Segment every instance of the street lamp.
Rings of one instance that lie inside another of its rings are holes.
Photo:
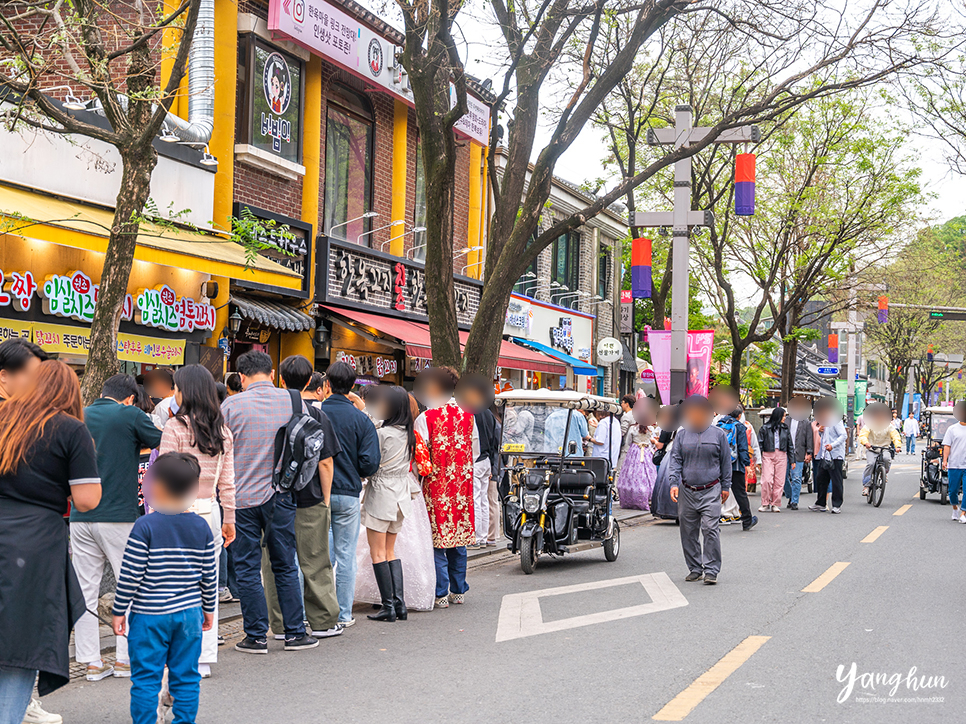
[[[378,217],[380,215],[376,212],[368,211],[360,216],[346,221],[336,225],[329,229],[328,236],[331,237],[336,229],[343,227],[360,220]]]
[[[414,234],[421,233],[426,231],[426,227],[413,227],[410,231],[396,237],[394,238],[397,239],[402,238],[410,234]],[[428,242],[413,246],[406,254],[410,252],[414,252],[418,249],[428,246]],[[408,258],[414,259],[415,255]]]
[[[233,340],[235,339],[240,329],[243,319],[236,308],[228,318],[228,326],[229,338]]]
[[[361,244],[362,238],[368,235],[373,234],[379,231],[387,229],[405,223],[401,220],[394,220],[390,224],[379,227],[368,232],[364,232],[357,237],[357,244]],[[385,242],[380,249],[381,251],[385,246]]]

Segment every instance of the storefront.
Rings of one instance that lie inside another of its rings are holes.
[[[244,277],[232,280],[229,300],[229,320],[233,321],[220,345],[228,351],[227,370],[234,370],[234,363],[238,356],[254,348],[270,355],[277,371],[280,361],[290,354],[304,354],[311,359],[314,341],[315,321],[306,311],[310,303],[312,248],[312,225],[299,220],[245,204],[235,203],[233,214],[236,218],[252,217],[265,224],[266,236],[262,241],[273,246],[260,250],[259,257],[286,268],[299,283],[295,289]]]
[[[577,310],[534,300],[525,296],[513,294],[509,303],[505,319],[504,334],[517,344],[536,350],[565,365],[567,370],[560,375],[530,374],[525,371],[504,370],[503,385],[518,389],[560,389],[567,388],[583,392],[597,392],[599,370],[592,362],[595,317]]]
[[[360,246],[320,237],[317,250],[317,273],[316,298],[320,305],[320,327],[318,336],[325,342],[317,346],[317,368],[339,360],[354,364],[361,379],[387,381],[407,385],[429,364],[432,357],[426,302],[424,266],[421,262],[406,260]],[[512,369],[521,374],[529,373],[558,377],[567,373],[566,367],[553,358],[503,341],[497,365],[504,371]],[[479,305],[482,282],[456,274],[454,281],[461,344],[465,341]]]
[[[97,302],[108,232],[113,219],[112,211],[0,184],[0,216],[4,221],[0,242],[0,338],[28,338],[82,373],[90,347],[90,325]],[[247,277],[267,285],[296,285],[293,272],[271,260],[259,258],[246,268],[244,249],[222,238],[168,226],[160,227],[142,222],[118,334],[118,356],[124,371],[138,375],[156,367],[173,367],[200,362],[220,376],[224,366],[224,353],[214,346],[225,325],[229,279]]]

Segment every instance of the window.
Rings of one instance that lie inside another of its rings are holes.
[[[579,235],[574,232],[559,236],[552,244],[551,269],[551,282],[556,282],[559,286],[552,286],[551,294],[562,295],[565,291],[577,292],[579,285]],[[575,308],[577,303],[577,296],[569,296],[559,300],[560,305]]]
[[[610,249],[601,243],[599,250],[598,259],[598,271],[597,290],[596,294],[606,299],[610,292],[610,286],[609,282],[611,273],[610,266]]]
[[[238,143],[249,145],[293,163],[301,163],[301,131],[304,64],[300,60],[256,39],[249,34],[240,38],[238,49],[239,72],[237,78],[237,113]]]
[[[523,294],[530,297],[534,297],[539,285],[537,279],[537,260],[535,257],[528,266],[527,269],[514,287],[514,292],[518,294]],[[542,287],[546,289],[546,283]]]
[[[425,170],[421,150],[421,142],[417,135],[415,169],[415,195],[413,228],[426,226],[426,207]],[[413,233],[413,258],[424,262],[426,254],[426,232]]]
[[[371,246],[371,236],[361,236],[372,230],[371,219],[361,217],[372,208],[373,116],[371,106],[366,98],[338,84],[334,84],[328,97],[326,127],[326,151],[324,197],[324,231],[335,238]]]

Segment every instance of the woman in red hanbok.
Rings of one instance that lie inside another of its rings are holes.
[[[436,608],[447,608],[450,603],[462,604],[468,586],[466,582],[466,547],[476,541],[473,496],[473,464],[480,452],[479,437],[473,414],[462,409],[452,397],[459,377],[453,369],[440,367],[428,369],[421,373],[417,385],[417,394],[428,408],[415,422],[415,428],[429,448],[433,470],[424,483],[425,500],[431,524],[436,570]]]

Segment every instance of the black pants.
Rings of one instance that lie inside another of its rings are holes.
[[[841,508],[843,501],[843,460],[839,459],[830,460],[818,460],[813,465],[814,479],[817,492],[816,504],[822,507],[826,507],[828,489],[831,485],[832,503],[832,508]]]
[[[746,489],[744,471],[733,471],[731,491],[739,507],[743,526],[746,527],[750,525],[752,521],[752,514]]]

